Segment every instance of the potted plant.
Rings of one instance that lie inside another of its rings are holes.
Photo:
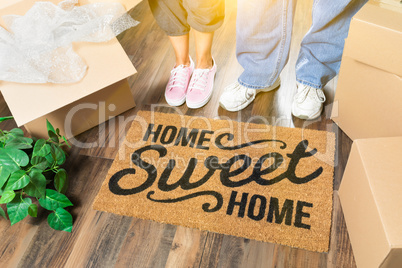
[[[52,211],[47,218],[49,225],[54,229],[72,232],[72,216],[65,208],[73,205],[65,195],[68,185],[68,180],[66,170],[61,167],[66,159],[66,155],[61,146],[69,146],[65,137],[60,135],[59,129],[55,129],[47,120],[47,127],[49,139],[38,139],[26,137],[21,129],[15,128],[9,131],[0,130],[0,204],[6,204],[6,211],[0,206],[0,215],[7,219],[7,215],[10,220],[12,225],[22,220],[27,216],[37,217],[38,205],[48,210]],[[12,117],[1,117],[0,122],[14,118]]]

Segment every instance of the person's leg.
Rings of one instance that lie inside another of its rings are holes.
[[[291,40],[292,27],[296,0],[257,0],[251,1],[243,0],[239,0],[236,27],[236,50],[237,60],[244,69],[237,82],[230,85],[226,88],[220,99],[220,106],[229,111],[238,111],[244,108],[250,104],[258,93],[264,91],[269,91],[278,87],[280,83],[279,76],[281,72],[288,60]]]
[[[165,98],[168,104],[174,106],[182,105],[185,101],[189,82],[194,69],[194,64],[189,55],[189,36],[190,26],[187,22],[187,18],[188,14],[186,10],[183,6],[182,0],[149,0],[150,7],[156,21],[162,30],[168,35],[176,56],[176,63],[174,68],[172,69],[170,77],[165,90]]]
[[[217,70],[216,64],[213,59],[211,50],[214,35],[214,31],[218,29],[222,24],[224,19],[225,5],[225,0],[187,0],[183,2],[188,14],[188,22],[194,31],[197,63],[190,82],[186,99],[186,103],[189,108],[199,108],[205,105],[210,99],[212,95],[215,74]]]
[[[176,63],[175,67],[180,66],[178,65],[190,66],[189,47],[189,34],[187,33],[188,34],[177,36],[169,36],[169,39],[174,49],[176,59]]]
[[[259,89],[271,86],[278,78],[288,59],[291,40],[292,26],[296,1],[292,0],[281,1],[279,0],[258,0],[253,1],[239,0],[236,27],[237,40],[236,50],[237,60],[244,69],[244,71],[238,79],[239,84],[251,88]]]
[[[214,34],[214,32],[200,32],[196,30],[194,30],[195,43],[196,51],[196,68],[203,69],[209,69],[213,67],[212,51],[212,45]]]
[[[183,4],[184,8],[186,8],[188,15],[187,19],[189,24],[193,30],[195,39],[196,56],[197,58],[196,68],[204,69],[213,67],[212,48],[214,33],[223,23],[225,14],[225,0],[185,0]]]
[[[316,88],[321,88],[337,74],[339,70],[345,39],[347,36],[350,23],[352,17],[368,0],[315,0],[312,13],[312,26],[305,36],[302,41],[300,50],[296,66],[296,78],[299,83]]]
[[[183,0],[148,0],[150,7],[156,21],[161,29],[167,34],[172,45],[173,46],[176,58],[176,66],[182,65],[189,65],[190,61],[189,56],[189,36],[190,26],[187,21],[188,14],[186,10],[183,6]]]
[[[292,104],[292,114],[303,119],[314,119],[320,116],[325,100],[325,96],[322,90],[326,83],[336,76],[339,70],[344,46],[344,41],[347,36],[350,23],[352,17],[368,0],[340,0],[336,1],[328,0],[315,0],[312,13],[312,26],[303,39],[295,69],[296,71],[296,78],[298,85],[298,89]]]

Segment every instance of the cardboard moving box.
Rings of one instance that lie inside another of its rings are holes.
[[[19,127],[24,125],[33,136],[40,138],[47,137],[46,118],[56,127],[61,130],[61,134],[69,138],[95,126],[135,106],[135,103],[126,78],[136,73],[135,69],[130,60],[116,38],[106,43],[74,43],[73,48],[84,60],[88,67],[87,73],[81,82],[70,84],[25,84],[0,81],[0,89],[7,104]],[[24,15],[36,0],[21,0],[10,6],[0,9],[0,16],[11,14]],[[51,0],[57,4],[61,0]],[[3,21],[0,19],[0,25],[4,27]]]
[[[393,267],[398,268],[402,267],[402,137],[395,137],[391,138],[359,139],[353,143],[351,153],[344,173],[339,192],[342,207],[357,266],[362,268],[379,267]]]
[[[345,45],[335,97],[334,106],[331,117],[352,140],[363,138],[383,137],[402,136],[402,121],[400,117],[402,113],[402,4],[389,5],[380,1],[370,1],[352,18],[349,34]]]

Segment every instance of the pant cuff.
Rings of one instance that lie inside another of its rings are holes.
[[[303,80],[299,79],[296,79],[297,82],[301,84],[309,86],[314,88],[321,89],[323,88],[323,85],[321,84],[317,84],[313,83]]]

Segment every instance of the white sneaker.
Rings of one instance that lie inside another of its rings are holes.
[[[312,120],[317,118],[320,116],[323,109],[323,104],[326,99],[324,94],[322,90],[298,83],[297,86],[298,88],[292,104],[292,114],[296,117],[301,119]]]
[[[276,88],[280,85],[280,79],[278,78],[272,86],[262,89],[254,89],[245,87],[236,82],[226,87],[220,98],[219,103],[221,107],[228,111],[234,112],[239,111],[247,107],[254,100],[256,95],[261,92],[267,92],[272,90]]]

